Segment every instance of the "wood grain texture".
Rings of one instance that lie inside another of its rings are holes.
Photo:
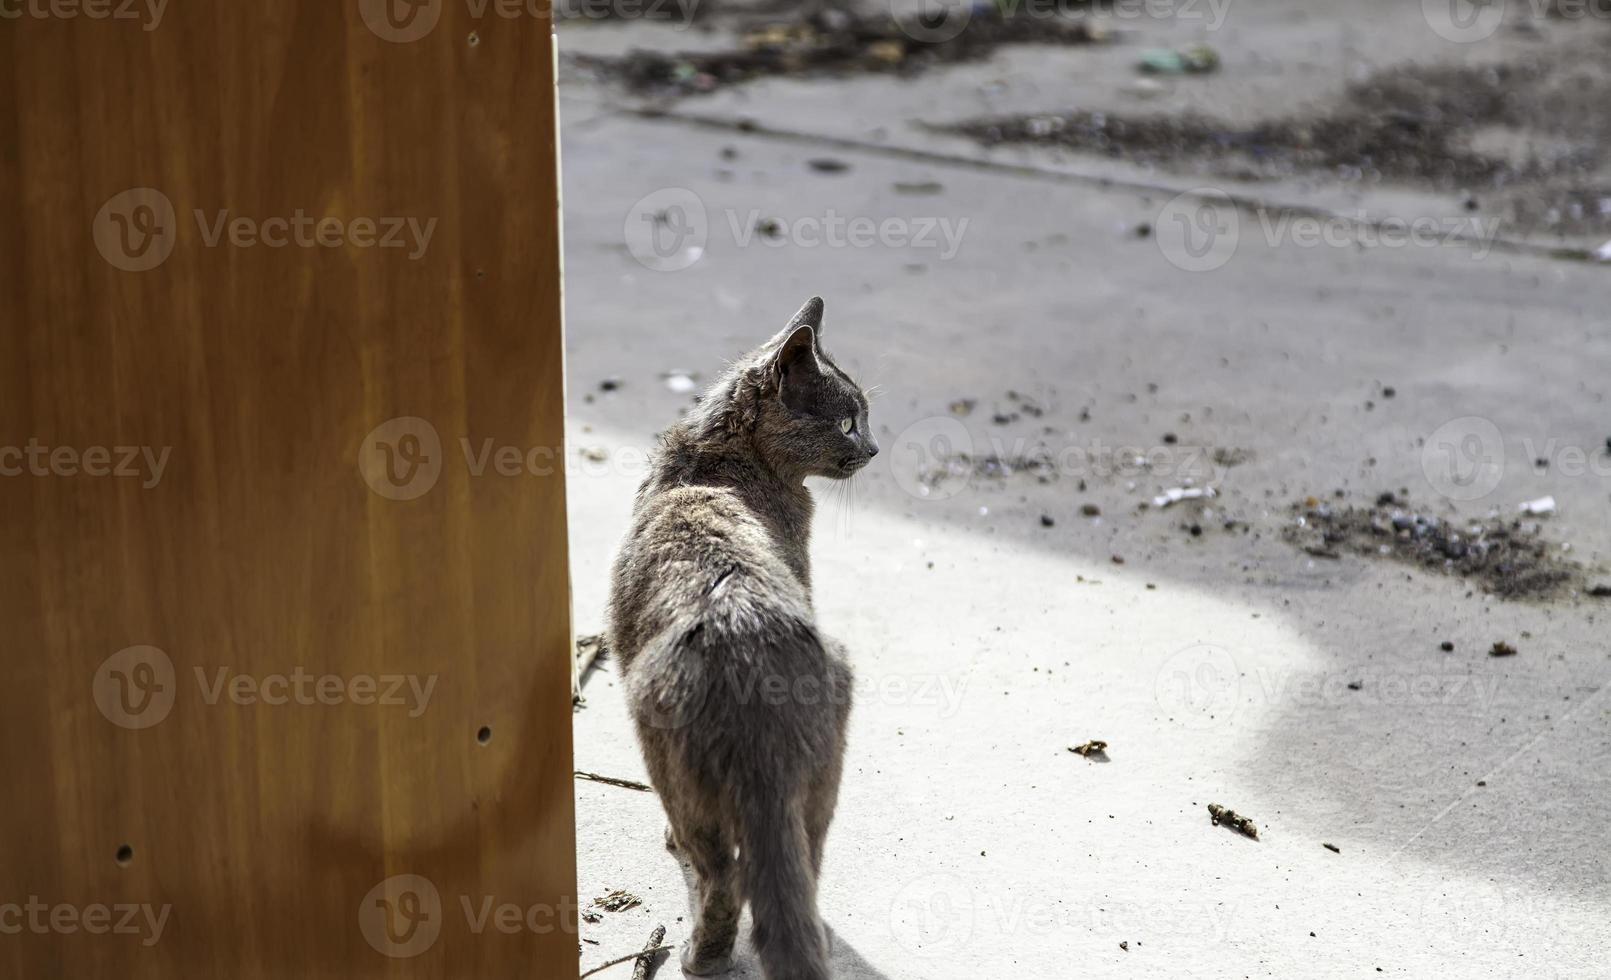
[[[0,522],[1,738],[0,976],[33,978],[576,977],[577,952],[569,691],[570,635],[562,440],[563,390],[551,25],[545,16],[502,16],[466,3],[438,2],[439,23],[420,40],[396,44],[366,26],[367,0],[172,3],[158,22],[31,17],[0,23],[0,178],[7,189],[0,247],[0,474]],[[374,492],[359,470],[375,427],[402,415],[427,419],[441,441],[435,485],[411,500]],[[395,875],[422,875],[440,900],[437,913],[373,942],[374,916],[415,908],[406,888],[372,889]],[[460,443],[537,449],[553,469],[476,475]],[[296,243],[291,219],[339,219],[333,245]],[[395,247],[376,245],[389,217],[434,224]],[[143,448],[166,463],[119,477],[120,446]],[[121,191],[160,189],[173,215],[126,200],[97,216]],[[123,919],[121,905],[169,911],[161,932]],[[236,217],[278,242],[284,218],[286,245],[230,235]],[[147,271],[126,271],[154,253],[167,235],[172,252]],[[67,448],[68,455],[26,457],[29,446]]]

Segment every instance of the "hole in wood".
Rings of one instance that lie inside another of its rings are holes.
[[[133,856],[133,850],[131,846],[127,844],[120,845],[115,854],[115,860],[119,866],[126,866],[131,863]]]
[[[476,737],[479,744],[484,745],[489,744],[491,737],[491,731],[490,727],[484,726],[478,730]]]

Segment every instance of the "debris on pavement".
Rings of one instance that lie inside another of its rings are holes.
[[[1556,502],[1553,496],[1545,496],[1535,500],[1524,502],[1518,506],[1522,514],[1533,516],[1542,516],[1554,514],[1556,510]]]
[[[1207,808],[1211,815],[1211,822],[1217,826],[1222,824],[1255,840],[1259,840],[1258,829],[1251,819],[1237,813],[1233,810],[1216,803],[1209,803]]]
[[[1177,50],[1164,48],[1150,49],[1142,51],[1138,67],[1144,72],[1170,75],[1211,73],[1217,70],[1220,64],[1219,53],[1209,45],[1198,43]]]
[[[1333,844],[1325,842],[1323,842],[1322,846],[1331,852],[1340,854],[1340,848]]]
[[[609,960],[579,975],[579,980],[601,973],[612,967],[629,962],[634,962],[634,970],[631,980],[649,980],[655,970],[655,962],[659,954],[673,949],[674,945],[664,944],[664,925],[659,925],[652,932],[648,943],[641,951]]]
[[[647,943],[635,962],[633,980],[649,980],[655,969],[654,965],[658,954],[661,949],[665,934],[665,925],[659,924],[651,933]]]
[[[1607,241],[1592,252],[1595,259],[1602,262],[1611,262],[1611,241]]]
[[[1311,497],[1293,505],[1297,517],[1282,530],[1285,540],[1310,554],[1346,551],[1365,557],[1385,557],[1481,582],[1488,591],[1504,599],[1548,598],[1581,583],[1583,568],[1558,556],[1556,547],[1541,537],[1539,525],[1491,517],[1482,520],[1443,518],[1413,511],[1391,494],[1382,494],[1371,507],[1336,505]]]
[[[1098,739],[1093,739],[1076,746],[1070,746],[1067,751],[1088,758],[1095,756],[1105,756],[1108,743]]]
[[[1516,647],[1505,641],[1496,641],[1489,650],[1490,656],[1497,657],[1504,657],[1517,655],[1518,651]]]
[[[1031,44],[1083,45],[1107,41],[1107,33],[1092,21],[1074,17],[1022,14],[987,4],[975,7],[965,30],[948,37],[935,37],[915,17],[898,21],[887,14],[857,13],[831,7],[812,13],[794,9],[792,19],[779,19],[746,32],[736,49],[675,52],[635,49],[622,56],[573,54],[571,61],[639,94],[681,96],[700,94],[763,77],[826,74],[892,73],[913,76],[937,65],[983,60],[1004,45]]]
[[[1185,500],[1206,499],[1211,499],[1216,496],[1216,491],[1210,487],[1177,487],[1168,489],[1161,494],[1153,498],[1152,505],[1160,509]]]
[[[642,792],[653,792],[653,787],[638,781],[615,777],[611,777],[585,771],[576,770],[573,777]]]
[[[621,912],[641,905],[641,898],[623,889],[617,889],[593,900],[591,905],[602,909],[607,912]]]
[[[697,387],[694,372],[674,369],[663,373],[662,378],[667,389],[675,393],[684,394],[695,391]]]

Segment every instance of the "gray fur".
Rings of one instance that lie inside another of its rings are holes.
[[[682,955],[685,973],[703,975],[729,968],[743,901],[751,902],[756,948],[767,980],[828,980],[827,947],[815,900],[824,840],[837,802],[853,679],[843,647],[818,632],[812,606],[808,543],[813,506],[805,476],[850,477],[878,452],[868,429],[866,398],[819,346],[823,301],[813,297],[778,335],[739,361],[711,386],[695,411],[668,431],[637,494],[631,529],[615,561],[610,608],[610,648],[618,657],[644,757],[669,819],[668,845],[680,847],[699,879],[697,922]],[[855,420],[849,435],[840,430],[844,417]]]

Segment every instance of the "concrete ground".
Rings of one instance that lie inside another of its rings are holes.
[[[1147,33],[1190,40],[1196,25],[1145,19],[1111,49],[1005,49],[990,61],[901,78],[768,80],[638,114],[643,104],[574,70],[562,74],[574,607],[579,634],[601,628],[608,563],[625,525],[644,450],[690,399],[661,376],[680,369],[708,381],[726,360],[771,335],[809,294],[827,298],[825,345],[864,386],[878,385],[872,416],[885,451],[854,486],[819,484],[814,556],[819,621],[853,650],[859,677],[848,768],[820,895],[840,978],[1196,977],[1603,977],[1611,954],[1611,660],[1598,599],[1504,602],[1469,581],[1368,557],[1315,558],[1280,539],[1306,495],[1364,505],[1391,490],[1431,513],[1477,518],[1549,494],[1559,503],[1543,530],[1559,551],[1602,577],[1611,543],[1608,383],[1611,269],[1532,252],[1443,244],[1309,243],[1265,232],[1251,212],[1200,256],[1169,235],[1173,195],[1202,185],[1199,174],[1137,173],[1076,155],[988,150],[915,130],[910,120],[975,115],[1034,98],[1042,109],[1120,105]],[[1247,0],[1210,36],[1226,62],[1218,76],[1175,81],[1171,101],[1223,97],[1222,116],[1315,99],[1371,62],[1504,57],[1517,36],[1455,46],[1428,37],[1416,4],[1361,3],[1339,13]],[[691,929],[689,894],[653,794],[577,781],[581,900],[626,888],[643,904],[582,923],[583,970],[640,947],[655,923],[676,943]],[[576,768],[628,780],[645,778],[611,664],[590,675],[576,723]],[[630,23],[561,26],[561,51],[713,45],[723,36]],[[1053,472],[920,479],[950,448],[1007,457],[1042,447],[1058,462]],[[1328,207],[1363,200],[1353,189],[1318,182],[1234,187],[1237,196]],[[812,244],[833,217],[903,220],[910,235]],[[1413,187],[1369,191],[1394,214],[1451,216],[1459,203]],[[1590,20],[1526,44],[1604,44],[1611,25]],[[1183,484],[1217,488],[1215,500],[1141,509],[1157,492]],[[1258,842],[1209,823],[1211,801],[1253,817]],[[1105,763],[1067,750],[1091,738],[1109,743]],[[782,223],[778,241],[748,234],[761,218]],[[734,978],[760,978],[744,946]],[[1518,656],[1489,657],[1494,641],[1514,643]]]

